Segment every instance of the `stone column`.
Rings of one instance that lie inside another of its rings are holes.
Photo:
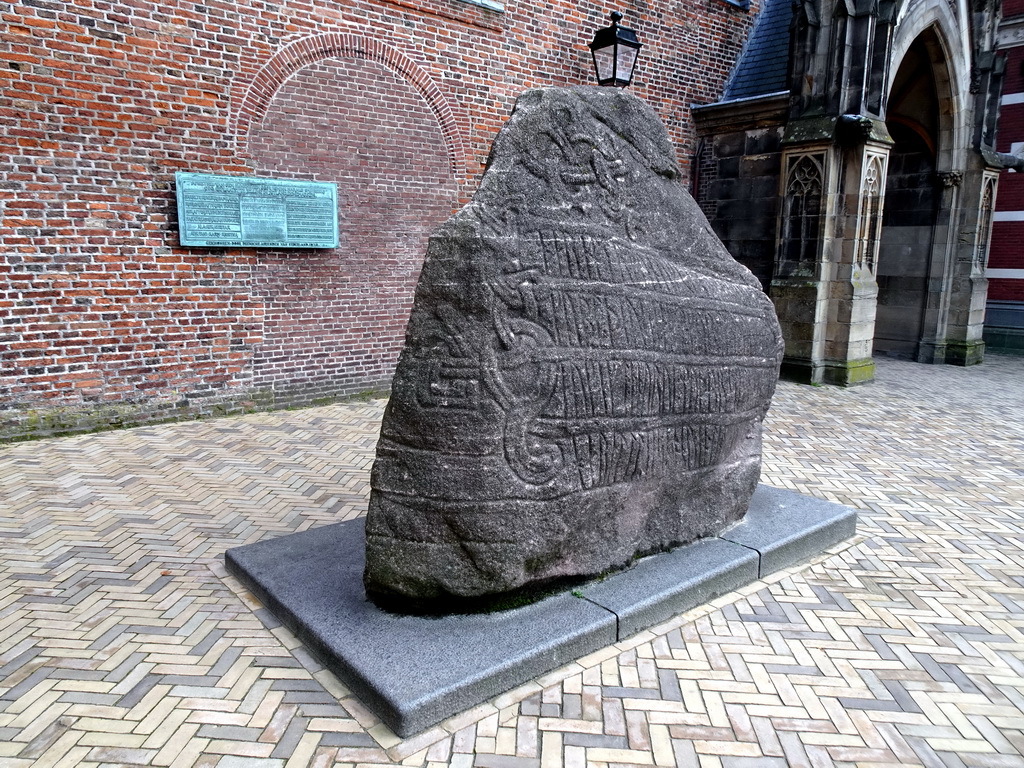
[[[885,132],[873,133],[876,123],[866,118],[857,118],[856,127],[864,132],[856,143],[790,146],[783,155],[780,195],[783,199],[779,218],[778,255],[771,291],[786,341],[783,374],[799,381],[847,386],[874,380],[872,350],[878,289],[875,277],[889,146]]]
[[[915,358],[917,362],[933,364],[946,363],[947,349],[947,335],[956,246],[957,221],[960,205],[960,192],[964,175],[959,171],[941,171],[936,173],[936,184],[938,188],[938,202],[925,288],[924,305],[922,309],[921,335]]]
[[[960,235],[955,246],[955,256],[949,288],[945,362],[958,365],[972,365],[983,362],[985,346],[983,332],[988,282],[985,275],[994,206],[997,188],[998,172],[989,168],[968,172],[963,191]]]
[[[776,242],[777,250],[774,273],[769,292],[777,313],[785,341],[785,351],[781,372],[788,378],[807,383],[824,383],[825,319],[828,313],[827,281],[822,279],[826,256],[831,246],[835,221],[827,212],[835,209],[836,150],[830,143],[786,148],[783,152],[779,191],[781,202]]]
[[[843,151],[845,166],[842,204],[835,213],[838,223],[831,258],[827,264],[828,298],[824,355],[824,383],[846,386],[873,381],[875,367],[872,356],[878,288],[875,274],[879,245],[889,145],[880,141],[869,141]]]

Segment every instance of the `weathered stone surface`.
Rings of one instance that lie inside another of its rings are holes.
[[[549,580],[597,574],[626,564],[635,557],[717,533],[743,515],[760,473],[760,424],[773,394],[783,347],[774,309],[750,273],[730,257],[685,189],[665,128],[644,102],[619,89],[583,87],[528,91],[495,142],[488,170],[474,199],[439,229],[430,242],[374,463],[367,527],[365,585],[370,596],[434,600],[454,610],[461,598],[504,593]]]

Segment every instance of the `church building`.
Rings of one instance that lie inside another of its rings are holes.
[[[986,0],[765,0],[754,31],[720,100],[692,110],[700,140],[694,172],[695,193],[729,250],[758,276],[774,302],[787,341],[783,373],[807,382],[849,385],[873,380],[875,355],[887,355],[929,363],[973,364],[983,361],[987,286],[986,269],[999,173],[1018,159],[996,151],[996,129],[1006,60],[999,50],[1000,3]]]
[[[323,402],[386,388],[395,367],[428,234],[470,198],[483,170],[491,142],[524,89],[594,83],[589,42],[614,8],[559,0],[541,9],[498,0],[371,0],[195,3],[190,0],[14,0],[0,11],[0,441]],[[616,7],[644,45],[632,89],[664,119],[693,192],[732,254],[757,275],[776,306],[787,340],[784,373],[809,381],[848,385],[872,380],[874,354],[959,364],[981,362],[984,352],[989,232],[1016,221],[1023,201],[1003,209],[996,184],[1019,159],[995,136],[1002,82],[1024,91],[1019,71],[1007,72],[999,0],[630,0]],[[177,201],[183,174],[336,184],[337,247],[196,245],[184,235]],[[991,316],[1020,316],[1019,280],[986,307]]]

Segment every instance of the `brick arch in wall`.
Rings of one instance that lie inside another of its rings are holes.
[[[455,112],[431,76],[409,57],[381,40],[352,33],[337,32],[311,36],[291,42],[271,57],[254,77],[241,100],[235,116],[232,133],[239,143],[239,149],[245,152],[251,127],[264,118],[274,96],[283,84],[299,70],[321,60],[331,58],[361,58],[378,62],[398,74],[417,90],[435,115],[444,136],[452,174],[458,179],[465,169],[465,149]]]
[[[338,185],[339,248],[327,250],[260,251],[254,262],[252,287],[261,309],[261,340],[252,351],[252,385],[260,394],[271,392],[277,405],[304,404],[378,386],[389,379],[397,360],[429,234],[453,212],[457,199],[460,150],[451,113],[438,93],[427,87],[424,74],[391,48],[350,37],[340,36],[289,46],[290,53],[265,66],[246,99],[249,106],[238,116],[239,139],[255,175],[334,182]]]

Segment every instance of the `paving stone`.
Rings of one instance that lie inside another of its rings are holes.
[[[1024,533],[1024,359],[990,355],[980,367],[929,366],[879,359],[877,383],[852,390],[781,383],[766,422],[762,483],[858,509],[858,540],[807,566],[789,567],[586,660],[546,679],[543,691],[499,712],[490,704],[457,725],[448,765],[510,757],[521,765],[582,766],[630,747],[617,715],[605,723],[606,703],[624,702],[627,726],[647,721],[655,763],[685,766],[864,765],[1024,765],[1024,552],[1019,544]],[[276,744],[199,736],[204,726],[265,728],[279,710],[298,711],[296,754],[311,764],[428,764],[432,744],[419,744],[398,760],[384,751],[408,743],[385,734],[353,698],[347,712],[303,663],[303,647],[274,633],[277,623],[217,565],[224,549],[357,516],[365,511],[369,470],[383,403],[373,402],[39,441],[0,448],[0,764],[99,765],[98,759],[161,761],[157,749],[107,746],[148,717],[184,722],[171,738],[179,766],[285,766]],[[497,733],[541,717],[562,718],[559,732],[539,726],[540,746],[512,741],[516,754],[497,755]],[[204,686],[187,698],[152,670],[164,667]],[[61,683],[130,684],[120,694],[60,689]],[[622,686],[658,693],[619,697]],[[301,690],[276,690],[291,680],[305,681]],[[841,744],[814,744],[823,734],[841,738]],[[35,594],[61,602],[18,600]],[[321,739],[305,753],[309,733]],[[257,748],[260,754],[218,754]]]
[[[290,704],[309,705],[333,705],[339,703],[336,698],[321,688],[319,691],[286,691],[283,701]]]
[[[539,768],[540,763],[539,759],[494,754],[492,755],[477,755],[472,765],[482,768]]]
[[[363,732],[353,733],[327,732],[323,734],[320,743],[325,746],[342,747],[374,747],[377,743],[371,736]]]
[[[628,749],[628,741],[626,737],[621,735],[590,734],[584,733],[567,732],[563,734],[563,743],[567,745],[584,747]]]
[[[248,728],[239,726],[221,725],[204,725],[198,729],[198,737],[207,738],[214,738],[243,741],[248,740],[256,741],[263,729],[255,728]]]
[[[110,694],[101,694],[82,692],[69,692],[61,695],[59,700],[63,703],[76,704],[87,704],[113,706],[124,706],[120,703],[123,697]]]

